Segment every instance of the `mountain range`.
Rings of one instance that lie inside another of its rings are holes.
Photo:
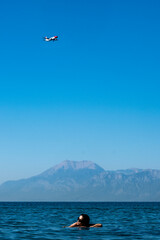
[[[67,160],[51,168],[36,176],[31,177],[27,179],[23,179],[14,181],[8,181],[0,185],[0,201],[160,201],[160,170],[146,169],[132,169],[111,171],[107,171],[91,161],[71,161]]]

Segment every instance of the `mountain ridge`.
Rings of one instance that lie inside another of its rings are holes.
[[[102,168],[98,165],[90,161],[71,161],[67,160],[35,176],[26,179],[22,179],[14,181],[7,181],[0,185],[0,201],[160,201],[160,170],[150,169],[132,169],[109,171]]]

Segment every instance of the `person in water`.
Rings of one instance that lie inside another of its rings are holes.
[[[77,222],[74,223],[69,226],[70,227],[102,227],[102,224],[97,223],[99,224],[90,224],[90,219],[88,215],[86,214],[81,214],[78,218]]]

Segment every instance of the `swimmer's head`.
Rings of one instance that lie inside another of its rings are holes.
[[[90,219],[88,215],[86,214],[81,214],[78,218],[78,222],[81,222],[83,226],[89,226]]]

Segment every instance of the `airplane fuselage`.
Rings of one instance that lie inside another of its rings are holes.
[[[49,38],[45,37],[45,41],[53,41],[58,40],[58,36],[53,36],[55,37],[51,37]]]

